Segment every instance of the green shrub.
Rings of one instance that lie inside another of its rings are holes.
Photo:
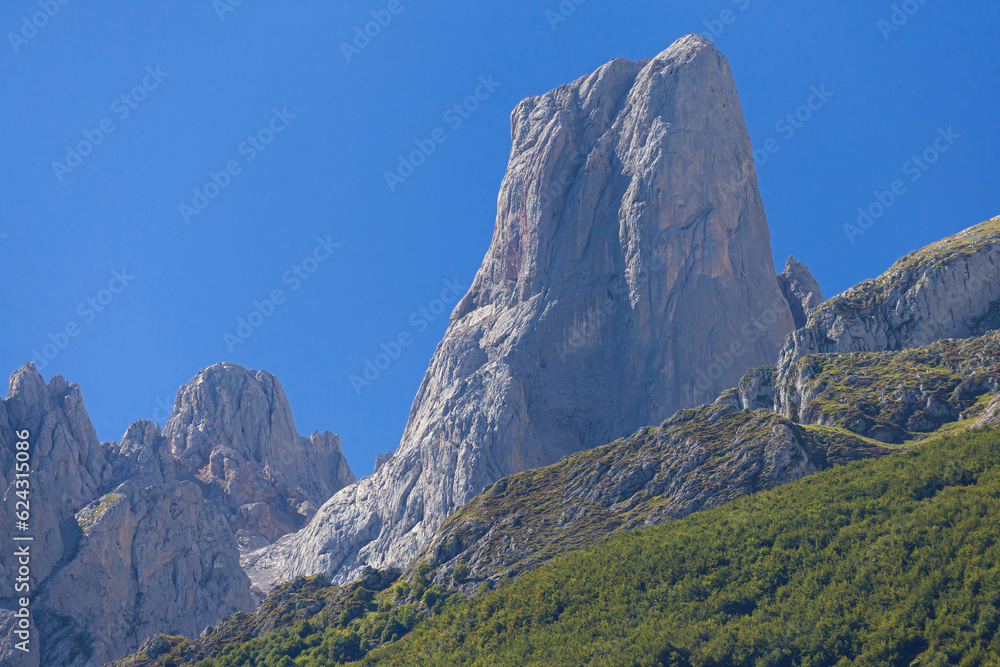
[[[457,583],[462,583],[467,580],[470,573],[470,568],[466,563],[460,562],[454,567],[452,574],[452,579]]]

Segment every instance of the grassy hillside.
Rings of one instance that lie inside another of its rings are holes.
[[[971,431],[891,457],[830,470],[760,495],[643,531],[635,531],[593,549],[562,558],[501,589],[446,607],[441,615],[422,623],[406,640],[370,653],[363,665],[623,665],[720,666],[803,665],[1000,665],[1000,551],[995,523],[1000,507],[1000,431]]]
[[[887,458],[856,462],[663,525],[634,531],[596,547],[563,557],[497,589],[470,599],[429,583],[425,566],[412,585],[378,572],[349,587],[332,587],[316,578],[299,580],[276,591],[259,614],[233,617],[203,639],[159,638],[158,656],[128,664],[212,667],[318,667],[343,663],[371,667],[465,665],[489,666],[576,665],[703,667],[1000,665],[1000,552],[995,521],[1000,511],[1000,430],[976,430],[936,440]],[[231,643],[234,627],[256,628],[250,641]]]
[[[809,430],[769,411],[742,412],[729,406],[716,405],[682,411],[660,426],[647,428],[607,445],[569,456],[555,464],[504,478],[457,510],[441,526],[419,562],[429,562],[444,575],[460,564],[468,565],[471,585],[520,575],[552,559],[607,540],[634,528],[662,523],[838,465],[893,453],[885,444],[863,438],[842,429]]]

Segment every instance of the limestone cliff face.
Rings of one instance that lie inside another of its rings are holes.
[[[875,352],[918,347],[943,338],[962,338],[978,336],[1000,327],[1000,218],[995,218],[907,255],[895,263],[890,269],[874,280],[867,280],[828,301],[811,313],[807,325],[796,332],[782,351],[779,369],[783,374],[793,362],[809,354],[839,352]]]
[[[609,442],[698,401],[694,382],[704,376],[700,403],[735,383],[748,367],[773,361],[794,321],[774,274],[768,231],[752,162],[751,147],[727,62],[709,41],[689,35],[651,61],[613,61],[586,78],[521,103],[512,114],[512,154],[499,197],[495,236],[470,290],[457,307],[417,395],[398,451],[372,475],[332,497],[305,529],[249,557],[251,578],[264,589],[297,575],[325,572],[340,582],[353,578],[365,566],[403,565],[422,548],[448,513],[503,476],[554,462],[567,454]]]
[[[47,385],[31,363],[11,375],[7,399],[0,401],[0,481],[2,485],[4,504],[0,519],[0,534],[5,536],[28,535],[33,536],[31,564],[33,587],[49,577],[61,562],[72,556],[79,535],[74,513],[99,494],[102,487],[110,480],[112,469],[85,410],[80,389],[57,376]],[[17,568],[12,542],[0,552],[0,664],[39,665],[39,645],[33,641],[29,655],[14,650],[15,613],[20,595],[13,589]],[[15,453],[16,431],[28,430],[31,447],[30,530],[22,531],[15,526]],[[33,621],[30,635],[37,641],[38,630]]]
[[[6,505],[0,521],[3,534],[14,534],[14,443],[17,430],[28,429],[32,448],[32,534],[33,637],[42,639],[29,656],[13,652],[15,604],[12,549],[0,551],[0,658],[1,664],[92,667],[134,651],[149,634],[198,634],[203,628],[236,611],[251,611],[256,603],[240,563],[240,546],[259,546],[302,524],[326,498],[354,479],[342,455],[338,437],[329,433],[303,438],[297,434],[284,393],[274,376],[224,364],[207,369],[181,390],[165,433],[149,420],[132,423],[120,443],[99,443],[86,412],[79,387],[56,376],[47,386],[30,363],[12,376],[9,395],[0,404],[0,477]]]
[[[31,563],[33,573],[40,581],[50,575],[59,562],[69,555],[74,547],[73,530],[75,512],[95,498],[111,477],[112,470],[84,406],[80,388],[57,376],[47,385],[31,363],[11,375],[9,392],[0,419],[0,458],[0,479],[3,483],[5,507],[0,522],[4,534],[14,535],[14,473],[15,431],[28,430],[31,447],[32,494],[35,499],[31,512],[36,554]],[[10,597],[12,578],[5,575],[11,571],[9,548],[0,551],[0,567],[4,567],[4,576],[0,576],[0,597]]]
[[[302,527],[324,502],[355,479],[342,453],[339,436],[328,432],[314,433],[308,438],[298,435],[284,390],[274,376],[262,371],[249,371],[233,364],[218,364],[202,371],[177,393],[174,412],[165,427],[164,434],[172,453],[185,461],[196,470],[199,479],[209,485],[208,494],[230,508],[239,541],[242,549],[260,548],[287,533]]]
[[[183,461],[171,456],[157,426],[151,422],[138,422],[130,427],[120,447],[116,463],[132,471],[128,479],[75,514],[80,534],[74,557],[44,582],[36,599],[43,665],[98,666],[133,650],[149,635],[161,633],[196,635],[207,626],[237,611],[251,611],[257,606],[250,592],[250,583],[240,567],[239,552],[226,511],[208,497]]]

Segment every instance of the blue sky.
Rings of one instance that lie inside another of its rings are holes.
[[[11,373],[49,344],[66,343],[42,371],[80,384],[100,438],[118,439],[133,419],[161,417],[177,389],[203,367],[224,360],[275,373],[287,391],[300,432],[324,428],[341,434],[348,459],[358,476],[370,473],[376,453],[395,449],[426,366],[447,324],[455,293],[469,284],[492,237],[497,193],[510,149],[509,113],[518,101],[589,73],[611,58],[648,59],[691,31],[711,35],[730,60],[754,145],[762,151],[758,172],[778,265],[791,253],[810,266],[829,296],[878,273],[904,253],[1000,213],[996,184],[1000,163],[997,88],[1000,54],[994,35],[1000,14],[996,4],[967,0],[802,2],[753,0],[671,2],[587,0],[491,3],[354,0],[345,3],[206,0],[160,3],[8,0],[0,10],[0,114],[6,127],[0,138],[0,266],[4,267],[0,314],[0,370]],[[399,169],[399,156],[431,141],[435,151],[389,187],[384,173]],[[351,385],[384,346],[399,356],[368,386]],[[850,240],[843,225],[857,222],[859,206],[879,215]],[[377,36],[345,49],[367,22],[379,19]],[[479,92],[478,109],[460,114],[448,109]],[[803,111],[815,88],[833,96]]]

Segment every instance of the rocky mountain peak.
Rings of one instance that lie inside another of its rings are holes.
[[[371,476],[335,495],[304,530],[251,557],[250,577],[263,588],[300,574],[327,573],[339,581],[350,580],[366,566],[401,565],[421,549],[448,513],[503,476],[554,462],[570,453],[597,446],[671,416],[678,408],[709,402],[753,366],[771,363],[794,323],[774,273],[767,225],[755,175],[751,146],[727,61],[708,40],[689,35],[649,61],[615,60],[575,82],[521,102],[512,113],[512,153],[500,193],[493,241],[467,295],[458,304],[417,395],[398,451]]]
[[[187,384],[178,391],[174,411],[164,428],[164,433],[175,455],[204,462],[212,448],[224,445],[253,460],[262,461],[270,441],[290,441],[297,435],[287,399],[277,379],[265,371],[251,371],[234,364],[220,363],[202,370]]]
[[[785,269],[778,277],[779,285],[791,309],[796,328],[805,327],[810,312],[822,304],[825,300],[819,285],[807,267],[791,255],[786,262]]]
[[[178,392],[173,412],[162,433],[172,453],[189,463],[197,472],[197,477],[233,506],[234,512],[242,517],[238,538],[245,548],[259,547],[290,531],[301,527],[329,497],[355,479],[342,453],[339,436],[329,433],[314,433],[308,438],[298,435],[287,398],[277,378],[264,371],[252,371],[233,364],[221,363],[202,370]]]
[[[34,635],[43,639],[34,649],[35,664],[93,667],[135,649],[143,637],[158,633],[194,634],[232,612],[252,610],[255,604],[250,582],[240,567],[241,550],[259,547],[302,525],[330,495],[354,480],[335,434],[317,432],[307,439],[297,434],[284,391],[274,376],[225,363],[204,370],[179,392],[174,411],[163,433],[153,421],[141,420],[130,425],[120,442],[100,443],[86,411],[80,387],[57,376],[47,384],[31,363],[11,375],[9,395],[0,404],[0,479],[6,503],[12,503],[15,431],[29,429],[32,448],[32,493],[43,502],[33,503],[32,528],[36,550],[32,560]],[[13,651],[15,564],[10,553],[0,553],[0,662]],[[0,515],[0,533],[13,534],[13,510]]]

